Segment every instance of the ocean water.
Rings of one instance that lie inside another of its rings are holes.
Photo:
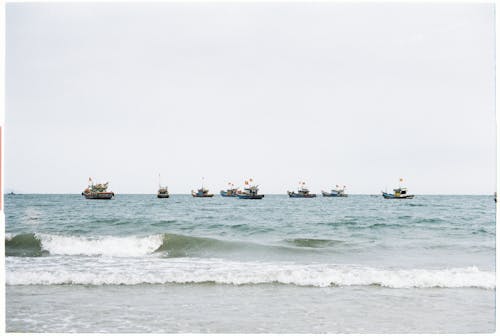
[[[133,332],[156,333],[188,332],[229,333],[326,333],[397,333],[414,332],[486,333],[495,331],[495,301],[496,281],[495,258],[495,203],[492,196],[417,196],[412,200],[385,200],[379,195],[351,195],[346,198],[291,199],[284,195],[267,195],[263,200],[243,200],[219,197],[200,199],[185,195],[173,195],[168,199],[157,199],[155,195],[118,195],[112,201],[86,200],[79,195],[5,195],[6,228],[6,323],[8,332]]]

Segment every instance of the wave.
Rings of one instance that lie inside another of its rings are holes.
[[[30,233],[28,234],[10,235],[6,236],[5,244],[6,248],[6,256],[35,257],[50,255],[75,255],[98,256],[137,257],[158,253],[171,258],[195,256],[204,256],[216,253],[223,255],[230,252],[241,252],[250,250],[254,253],[258,252],[265,253],[283,251],[291,253],[295,252],[299,253],[311,248],[319,249],[342,245],[346,245],[344,241],[323,239],[303,238],[288,239],[273,245],[267,245],[251,242],[222,240],[211,238],[182,235],[168,233],[145,236],[146,237],[132,236],[121,237],[111,236],[92,237],[78,236],[68,236],[49,234]]]
[[[368,225],[364,228],[396,228],[403,227],[406,225],[395,223],[375,223],[373,224]]]
[[[495,272],[481,271],[476,267],[456,268],[436,270],[422,269],[408,269],[402,270],[382,269],[353,265],[276,263],[250,262],[240,262],[218,259],[198,259],[194,258],[164,259],[158,258],[145,260],[141,258],[122,260],[114,258],[104,260],[97,258],[85,258],[73,263],[69,261],[62,266],[58,261],[51,266],[46,263],[22,262],[18,263],[7,260],[6,285],[128,285],[151,284],[215,284],[238,285],[279,284],[318,287],[345,286],[378,286],[392,288],[471,288],[496,289]],[[22,260],[27,258],[16,258]]]
[[[285,242],[298,247],[308,247],[312,248],[327,247],[332,246],[338,244],[344,243],[344,241],[338,240],[319,239],[307,238],[296,238],[294,239],[289,239],[285,240]]]
[[[6,237],[5,241],[6,253],[7,256],[20,256],[31,257],[42,256],[47,254],[56,255],[96,255],[126,257],[142,256],[153,253],[162,245],[163,239],[162,235],[155,235],[143,237],[97,237],[97,238],[77,236],[67,236],[47,234],[30,234],[32,233]]]
[[[439,218],[420,218],[416,220],[415,219],[415,223],[421,223],[428,224],[441,223],[445,222],[443,219]]]
[[[41,241],[36,238],[34,234],[21,234],[13,236],[13,235],[6,233],[5,238],[5,247],[7,256],[42,256],[44,251],[42,250]]]
[[[198,256],[211,251],[226,252],[243,249],[254,246],[258,247],[257,244],[233,241],[225,241],[212,238],[188,236],[175,234],[167,234],[162,234],[162,243],[154,252],[163,252],[169,257],[176,258],[174,257]]]
[[[485,229],[480,228],[482,229],[479,229],[472,231],[472,234],[476,235],[479,234],[484,234],[492,236],[494,236],[497,234],[494,232],[489,231]]]

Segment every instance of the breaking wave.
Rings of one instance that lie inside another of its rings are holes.
[[[428,269],[379,269],[370,267],[353,265],[241,262],[218,259],[205,259],[189,258],[169,259],[155,258],[107,259],[87,257],[61,267],[57,262],[49,265],[40,261],[47,258],[34,258],[41,262],[22,261],[29,258],[17,258],[16,262],[7,262],[6,285],[65,285],[69,284],[86,285],[127,285],[150,284],[199,284],[208,283],[233,285],[280,284],[319,287],[342,286],[378,286],[392,288],[459,288],[470,287],[488,289],[496,289],[495,272],[481,271],[477,267],[455,268],[434,270]]]
[[[152,253],[162,245],[163,240],[162,235],[155,235],[144,237],[115,237],[111,236],[94,238],[90,237],[66,236],[47,234],[22,234],[11,237],[6,237],[6,256],[41,256],[46,254],[57,255],[97,255],[127,257],[140,256],[146,255]]]
[[[345,241],[307,238],[294,238],[278,242],[278,246],[236,241],[228,241],[210,238],[188,236],[166,233],[142,237],[134,236],[118,237],[112,236],[90,237],[29,233],[31,234],[6,235],[6,284],[11,285],[61,285],[68,284],[91,285],[122,285],[186,283],[208,283],[242,285],[273,283],[302,286],[326,287],[331,286],[379,286],[393,288],[429,288],[436,287],[449,288],[472,287],[488,289],[495,289],[495,272],[480,270],[476,267],[440,269],[381,269],[366,266],[310,263],[304,264],[285,262],[252,262],[213,258],[214,254],[227,258],[228,252],[250,250],[253,256],[266,256],[276,251],[291,253],[312,253],[318,250],[348,245]],[[46,256],[51,258],[38,258]]]
[[[42,250],[41,241],[36,238],[34,234],[20,234],[15,236],[6,233],[5,240],[5,249],[6,256],[41,256],[43,251]]]
[[[225,252],[249,250],[255,251],[285,250],[289,252],[298,252],[308,249],[328,248],[346,244],[342,241],[336,240],[301,238],[289,239],[279,242],[275,245],[265,245],[251,242],[222,240],[211,238],[182,235],[168,233],[145,236],[146,237],[132,236],[121,237],[115,236],[87,237],[83,236],[68,236],[49,234],[29,234],[11,235],[5,237],[6,256],[35,257],[50,255],[73,255],[129,257],[138,257],[158,253],[171,257],[201,256],[211,252]]]

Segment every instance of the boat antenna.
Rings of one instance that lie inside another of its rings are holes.
[[[161,188],[161,183],[160,174],[159,172],[158,177],[159,188]]]

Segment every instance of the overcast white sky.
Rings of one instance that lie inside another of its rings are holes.
[[[347,185],[350,193],[375,193],[398,184],[399,177],[404,177],[411,192],[418,194],[491,194],[495,189],[496,157],[494,4],[346,3],[165,3],[135,4],[7,3],[6,48],[5,190],[30,193],[81,193],[90,175],[97,181],[110,181],[111,189],[118,193],[156,193],[159,172],[172,193],[186,193],[200,185],[202,175],[211,191],[218,192],[230,181],[240,185],[249,176],[261,185],[262,193],[285,193],[304,180],[315,193],[340,183]]]

